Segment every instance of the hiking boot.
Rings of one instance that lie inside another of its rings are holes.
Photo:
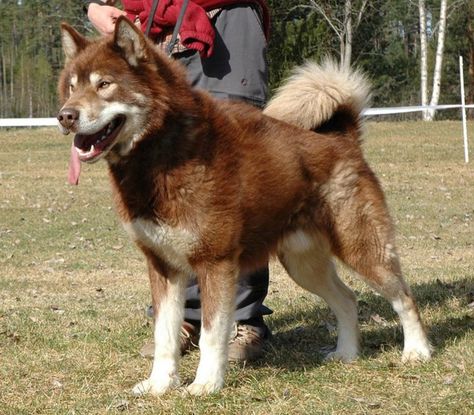
[[[234,324],[233,331],[229,342],[228,357],[228,361],[233,362],[254,361],[261,357],[264,353],[265,342],[271,337],[271,333],[267,326],[263,323],[263,319],[259,319],[256,325],[254,321],[248,320],[245,322],[237,322]]]
[[[199,330],[196,326],[191,323],[184,321],[181,327],[179,339],[180,343],[180,351],[182,355],[191,349],[197,347],[198,343],[199,335]],[[143,346],[139,352],[142,357],[153,358],[154,354],[154,342],[150,341]]]
[[[271,333],[267,326],[263,323],[263,318],[258,318],[234,323],[233,330],[229,341],[228,360],[232,362],[254,361],[261,357],[264,352],[265,342],[271,338]],[[180,337],[180,346],[181,354],[184,354],[193,348],[198,347],[199,335],[199,328],[194,324],[184,321],[181,328]],[[153,358],[154,354],[154,342],[152,341],[145,344],[140,351],[141,357]]]

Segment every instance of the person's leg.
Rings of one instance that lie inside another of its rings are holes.
[[[219,99],[240,100],[262,108],[267,98],[267,83],[268,77],[266,55],[266,41],[258,11],[252,6],[236,6],[222,9],[214,18],[216,33],[213,56],[203,59],[196,52],[187,52],[178,58],[187,68],[188,78],[193,86],[206,90]],[[240,276],[236,300],[235,319],[238,323],[235,328],[229,351],[229,359],[234,360],[246,360],[258,357],[262,351],[263,340],[269,336],[269,331],[263,320],[263,315],[273,312],[262,304],[268,292],[269,276],[268,266],[253,273]],[[199,289],[195,281],[187,288],[185,316],[185,320],[196,322],[200,319]]]
[[[234,315],[235,323],[229,346],[229,360],[234,361],[254,360],[262,355],[264,343],[271,335],[269,330],[264,322],[263,316],[273,313],[270,309],[263,304],[268,291],[269,279],[269,271],[267,266],[265,268],[241,277],[238,284],[236,298],[236,310]],[[197,329],[193,330],[187,330],[189,341],[183,348],[187,348],[192,344],[197,345],[192,336],[200,325],[201,314],[200,289],[194,277],[186,290],[186,298],[185,319],[187,323],[191,323]]]
[[[272,314],[271,310],[262,304],[268,292],[269,278],[269,273],[268,266],[257,271],[240,277],[236,299],[236,305],[235,320],[240,321],[244,321],[256,318],[260,318],[264,315]],[[201,321],[201,313],[200,290],[195,278],[192,278],[186,290],[186,297],[185,320],[193,323]]]

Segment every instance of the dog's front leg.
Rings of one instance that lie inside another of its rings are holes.
[[[188,392],[194,395],[203,395],[216,392],[223,387],[227,365],[228,345],[231,329],[234,322],[235,302],[236,285],[238,272],[236,264],[230,261],[224,261],[217,264],[204,264],[197,268],[197,272],[201,295],[202,324],[199,344],[200,352],[200,361],[194,382],[187,388]]]
[[[173,388],[179,387],[178,364],[180,355],[179,334],[184,316],[185,291],[188,279],[185,274],[176,273],[170,270],[154,254],[146,253],[151,287],[154,315],[154,340],[155,346],[153,367],[149,378],[137,384],[133,389],[134,394],[141,395],[148,393],[157,395],[162,394]]]

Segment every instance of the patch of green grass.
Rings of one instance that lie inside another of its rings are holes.
[[[223,392],[204,398],[193,398],[178,390],[164,396],[136,398],[129,392],[134,383],[147,376],[152,363],[140,357],[137,350],[151,337],[151,325],[143,310],[150,300],[144,261],[122,230],[114,212],[104,163],[85,167],[78,188],[66,184],[69,144],[53,129],[0,130],[0,172],[0,414],[101,414],[105,413],[242,414],[403,414],[469,414],[474,412],[474,251],[473,247],[474,187],[474,164],[464,164],[460,122],[440,122],[368,123],[364,147],[366,156],[381,181],[398,230],[397,241],[406,277],[413,289],[436,352],[428,364],[401,365],[402,334],[398,319],[388,303],[340,267],[341,276],[358,294],[363,349],[361,359],[350,365],[323,362],[324,351],[335,345],[334,318],[324,303],[295,286],[276,263],[272,263],[270,291],[266,302],[275,312],[266,319],[274,335],[264,359],[250,365],[231,365]],[[197,350],[183,357],[180,371],[184,384],[192,381],[198,362]]]

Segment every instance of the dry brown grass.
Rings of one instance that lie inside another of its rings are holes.
[[[365,144],[366,154],[383,183],[398,230],[398,244],[407,278],[413,287],[436,350],[433,361],[423,365],[400,365],[401,330],[389,305],[341,269],[342,276],[359,294],[360,320],[363,333],[363,355],[355,364],[322,363],[323,349],[334,344],[334,320],[326,306],[288,281],[277,264],[272,264],[272,279],[267,304],[276,311],[268,320],[275,336],[264,359],[256,364],[230,367],[225,389],[218,395],[194,399],[177,391],[160,398],[132,398],[130,387],[147,374],[151,364],[136,353],[151,334],[151,326],[143,311],[150,298],[143,260],[122,231],[113,211],[103,163],[85,168],[81,185],[75,189],[66,184],[68,145],[54,129],[0,131],[0,343],[0,414],[91,414],[116,413],[231,414],[312,414],[316,413],[433,414],[468,414],[474,412],[474,253],[473,244],[474,188],[474,164],[464,165],[460,122],[369,123]],[[194,352],[182,359],[182,380],[191,381],[199,354]]]

